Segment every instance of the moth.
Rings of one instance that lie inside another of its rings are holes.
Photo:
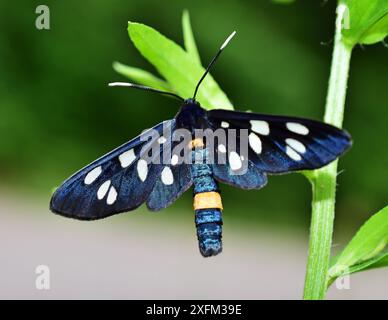
[[[323,167],[343,154],[352,144],[350,135],[345,131],[322,122],[302,118],[215,109],[206,111],[196,99],[198,89],[214,63],[235,34],[235,31],[225,41],[209,64],[197,85],[192,98],[184,99],[174,93],[157,90],[152,88],[130,83],[111,83],[110,86],[124,86],[173,96],[183,101],[176,116],[153,127],[151,138],[143,139],[144,135],[140,135],[88,165],[69,178],[54,192],[50,204],[50,210],[63,216],[83,220],[101,219],[119,213],[133,210],[145,203],[150,210],[157,211],[169,206],[193,185],[195,220],[200,253],[205,257],[217,255],[222,251],[222,212],[223,208],[219,186],[220,182],[244,189],[259,189],[267,184],[267,174],[280,174]],[[210,140],[208,136],[197,137],[197,130],[225,132],[226,142],[219,139]],[[183,143],[173,135],[180,130],[184,130],[188,135],[179,153],[175,148]],[[229,132],[234,132],[235,144],[230,144]]]

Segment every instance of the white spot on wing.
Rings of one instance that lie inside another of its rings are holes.
[[[161,179],[164,185],[169,185],[173,184],[174,180],[173,174],[170,168],[169,167],[165,167],[162,171],[161,175]]]
[[[178,155],[174,154],[171,159],[171,165],[176,166],[174,165],[178,164],[178,159],[179,161]]]
[[[292,132],[302,135],[306,135],[309,133],[309,129],[305,126],[299,123],[293,122],[287,122],[286,125],[287,129]]]
[[[221,123],[221,127],[224,128],[229,128],[229,123],[225,121],[222,121]]]
[[[140,159],[137,164],[137,169],[138,175],[140,179],[140,180],[144,182],[146,180],[148,173],[148,166],[146,160],[142,159]]]
[[[288,145],[292,148],[299,153],[303,153],[302,154],[306,152],[306,148],[302,143],[297,140],[290,138],[288,138],[285,140]]]
[[[262,151],[262,144],[261,140],[255,133],[251,132],[249,135],[249,142],[250,146],[252,149],[256,154],[260,154]]]
[[[165,143],[167,141],[165,137],[164,136],[160,136],[162,137],[158,138],[158,143],[161,144]]]
[[[99,188],[97,192],[97,198],[100,200],[104,198],[108,190],[111,183],[111,182],[112,181],[108,180],[104,182]]]
[[[88,185],[94,182],[99,176],[102,172],[102,169],[100,165],[92,170],[85,176],[84,183]]]
[[[136,158],[135,154],[133,149],[131,149],[119,155],[119,160],[122,167],[125,168],[129,166]]]
[[[107,204],[110,205],[111,205],[116,201],[117,197],[117,193],[116,189],[112,186],[111,185],[108,195],[107,200]]]
[[[298,161],[302,160],[302,157],[294,150],[290,147],[288,146],[286,146],[286,152],[288,156],[292,159],[296,161]]]
[[[268,135],[270,131],[268,122],[260,120],[252,120],[250,121],[251,125],[251,129],[255,132],[262,135]]]
[[[222,153],[226,153],[226,148],[224,144],[219,144],[218,147],[218,151]]]
[[[242,166],[242,162],[240,157],[235,151],[231,151],[229,155],[229,162],[230,166],[233,171],[239,170]]]

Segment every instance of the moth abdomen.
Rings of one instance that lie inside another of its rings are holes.
[[[213,209],[201,209],[195,211],[195,221],[197,230],[197,234],[199,247],[201,254],[205,257],[213,256],[219,254],[222,250],[222,214],[220,209]]]
[[[194,187],[194,200],[195,220],[199,247],[201,254],[205,257],[213,256],[219,254],[222,250],[222,203],[220,194],[218,191],[218,185],[213,176],[212,166],[206,163],[208,153],[207,149],[203,148],[198,150],[193,150],[193,160],[195,160],[191,169]]]

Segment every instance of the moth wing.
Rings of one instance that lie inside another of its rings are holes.
[[[237,141],[237,147],[242,143],[248,144],[248,155],[249,161],[253,163],[260,172],[273,174],[318,168],[323,167],[343,154],[352,144],[350,135],[345,131],[325,123],[313,120],[294,117],[275,116],[244,112],[240,112],[224,110],[212,110],[207,112],[210,128],[248,129],[248,134],[247,141]],[[230,150],[226,151],[230,154]]]
[[[151,147],[155,145],[157,136],[162,136],[165,131],[174,128],[176,120],[169,120],[161,123],[130,141],[83,168],[68,179],[54,192],[50,204],[50,209],[54,212],[64,216],[84,220],[100,219],[118,213],[132,210],[144,203],[151,193],[157,180],[160,176],[162,169],[161,165],[156,165],[143,159],[144,155],[148,153]]]
[[[253,113],[222,110],[212,110],[207,112],[209,127],[213,130],[225,129],[226,142],[221,145],[216,142],[214,149],[216,160],[213,169],[216,179],[234,186],[246,189],[260,188],[264,186],[267,180],[266,173],[275,174],[310,169],[320,168],[334,160],[346,151],[352,144],[350,136],[347,132],[322,122],[301,118],[266,115]],[[236,144],[234,149],[230,151],[228,129],[235,129]],[[241,145],[248,145],[247,152],[247,159],[243,159]],[[240,174],[235,168],[241,166],[245,168],[244,174]],[[219,164],[218,160],[220,156],[225,158],[224,164]],[[246,129],[246,135],[241,134],[241,129]]]

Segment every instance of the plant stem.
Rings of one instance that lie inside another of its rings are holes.
[[[313,196],[312,203],[312,214],[310,230],[309,250],[305,280],[304,299],[324,299],[327,288],[327,275],[329,264],[332,239],[335,210],[335,201],[337,166],[337,160],[324,168],[312,172],[309,176],[312,187]],[[325,109],[324,121],[338,127],[342,127],[346,94],[348,74],[352,48],[343,43],[341,34],[343,17],[347,9],[344,4],[339,4],[337,8],[337,13],[334,45],[326,104]]]

